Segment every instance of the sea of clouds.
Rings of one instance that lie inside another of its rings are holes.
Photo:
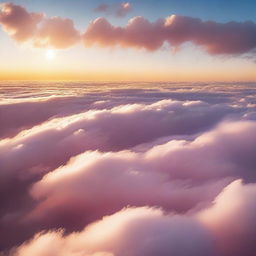
[[[1,82],[0,87],[0,212],[0,255],[21,256],[141,256],[255,256],[256,245],[256,86],[252,83],[92,83],[70,82]]]

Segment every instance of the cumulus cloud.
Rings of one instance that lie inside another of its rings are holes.
[[[7,175],[9,169],[16,170],[24,168],[29,169],[38,165],[47,166],[53,168],[59,164],[63,164],[72,156],[87,150],[116,151],[133,147],[139,144],[149,142],[160,137],[175,135],[187,135],[201,131],[210,127],[227,114],[233,112],[232,108],[225,106],[216,105],[210,106],[208,104],[198,101],[187,102],[168,100],[163,100],[149,105],[143,104],[135,104],[121,105],[108,110],[107,109],[84,112],[62,118],[56,118],[27,130],[20,133],[16,137],[2,140],[0,147],[4,160],[3,169]],[[34,161],[26,157],[29,151]],[[128,138],[124,134],[134,134]],[[152,127],[145,132],[145,127]],[[43,142],[38,145],[38,140]],[[54,147],[54,153],[50,152]]]
[[[160,209],[144,207],[124,209],[112,215],[105,217],[101,220],[92,224],[81,231],[68,235],[64,235],[63,231],[53,231],[46,233],[39,233],[31,240],[16,249],[15,255],[20,256],[25,256],[34,254],[46,256],[51,254],[63,256],[80,255],[121,255],[125,252],[128,255],[185,255],[219,255],[223,256],[238,255],[253,256],[256,248],[254,239],[256,230],[255,222],[256,212],[256,205],[254,199],[256,195],[256,188],[255,184],[244,185],[239,179],[226,187],[219,195],[212,206],[195,214],[183,215],[167,214]]]
[[[45,16],[41,13],[33,13],[27,11],[24,7],[10,3],[4,3],[0,5],[0,23],[3,27],[6,32],[12,36],[10,37],[12,37],[19,42],[22,42],[27,40],[34,36],[35,32],[36,34],[38,24],[41,22],[44,17]]]
[[[254,256],[255,218],[255,186],[256,182],[255,163],[256,123],[254,119],[255,105],[255,85],[191,85],[163,84],[156,87],[145,85],[137,89],[138,85],[123,88],[113,85],[102,91],[95,93],[92,86],[83,96],[76,83],[65,95],[70,96],[49,98],[53,91],[50,87],[41,87],[36,84],[37,89],[26,95],[24,88],[14,87],[15,99],[7,99],[0,106],[0,118],[7,119],[6,129],[22,130],[18,135],[0,140],[0,230],[4,235],[0,242],[0,247],[10,255],[22,256],[33,255],[123,255],[123,251],[130,255],[174,255]],[[18,118],[20,111],[26,111],[32,115],[27,117],[21,115],[22,123]],[[7,97],[13,94],[6,90]],[[34,127],[24,129],[25,125]],[[32,108],[38,111],[28,112]]]
[[[183,102],[181,101],[165,100],[157,102],[145,104],[134,104],[120,105],[107,109],[86,111],[79,114],[68,115],[67,111],[81,109],[81,106],[88,108],[84,103],[89,103],[85,100],[77,99],[71,102],[72,104],[77,101],[78,106],[60,108],[69,100],[59,99],[56,109],[52,109],[51,101],[43,101],[42,107],[46,112],[40,117],[36,111],[34,116],[45,119],[45,114],[61,113],[62,110],[67,116],[53,119],[27,130],[23,131],[15,137],[2,140],[0,148],[1,154],[0,160],[1,170],[0,174],[1,178],[1,213],[4,218],[4,222],[7,229],[13,218],[15,219],[24,213],[31,205],[33,201],[28,194],[29,185],[38,180],[46,173],[66,163],[71,157],[88,150],[115,151],[134,147],[140,144],[149,142],[154,145],[153,141],[162,137],[169,136],[183,135],[187,136],[209,128],[217,122],[233,109],[226,106],[215,106],[211,107],[207,104],[199,101],[192,102],[188,101]],[[20,105],[14,104],[9,104],[10,110],[14,123],[19,119],[15,118],[15,113],[19,113]],[[33,119],[33,115],[28,119],[23,119],[30,124]],[[190,205],[196,204],[196,199],[191,199]],[[16,232],[17,236],[24,235],[25,231],[21,232]],[[105,103],[96,102],[93,106],[98,106]],[[13,200],[17,201],[15,205],[9,203]],[[151,128],[145,133],[145,127]],[[9,241],[16,241],[13,237],[12,240],[6,239]],[[127,134],[134,134],[128,138]],[[40,119],[34,118],[37,123]],[[4,116],[9,117],[8,112]],[[116,206],[120,207],[120,201]],[[45,108],[45,103],[49,104]],[[137,100],[141,99],[140,95]],[[130,93],[129,89],[126,93]]]
[[[104,18],[97,18],[89,24],[84,33],[79,32],[75,28],[72,20],[59,17],[47,17],[40,13],[36,13],[28,12],[24,7],[8,3],[1,4],[0,19],[0,23],[7,32],[17,41],[22,42],[30,40],[38,47],[46,47],[67,48],[77,43],[82,39],[86,47],[97,44],[103,47],[118,46],[124,47],[141,48],[151,51],[154,51],[162,47],[165,42],[169,43],[171,47],[176,47],[182,45],[183,43],[190,42],[205,49],[210,54],[242,54],[249,53],[256,48],[256,25],[253,21],[220,23],[213,21],[206,21],[196,18],[174,15],[151,22],[145,18],[140,16],[130,19],[127,25],[123,27],[110,24],[108,20]],[[115,5],[101,4],[96,10],[108,13],[112,13],[118,16],[123,16],[132,9],[129,2]]]
[[[87,152],[72,159],[68,164],[53,171],[46,175],[42,180],[35,184],[31,192],[33,197],[40,202],[29,218],[38,219],[51,225],[58,222],[60,226],[64,226],[67,218],[71,224],[68,228],[78,227],[91,221],[95,218],[112,213],[128,205],[136,206],[151,205],[158,205],[169,211],[184,212],[208,203],[231,181],[239,177],[246,179],[255,180],[254,170],[255,166],[252,154],[256,154],[251,150],[252,144],[249,142],[255,143],[255,124],[246,123],[229,123],[212,132],[201,135],[192,142],[182,141],[172,141],[154,147],[144,152],[135,152],[125,151],[114,153]],[[238,148],[242,140],[245,147]]]
[[[243,255],[253,256],[256,249],[255,241],[256,233],[256,226],[254,220],[256,216],[256,205],[255,201],[256,191],[256,183],[244,185],[240,179],[232,183],[223,190],[216,199],[213,206],[199,213],[199,218],[204,225],[217,237],[217,241],[225,255],[230,255],[234,256]]]
[[[66,116],[88,111],[90,109],[110,109],[116,106],[128,104],[150,104],[165,99],[171,99],[179,101],[203,102],[207,103],[205,107],[219,104],[218,109],[214,112],[221,112],[226,116],[235,112],[242,114],[244,119],[255,119],[256,103],[254,95],[255,89],[249,84],[226,84],[223,86],[216,83],[207,84],[200,86],[194,86],[187,83],[162,83],[153,89],[154,83],[129,84],[121,82],[115,84],[111,83],[97,83],[97,92],[91,91],[93,84],[82,82],[43,82],[29,83],[28,87],[33,93],[29,93],[29,97],[24,97],[28,91],[22,83],[16,84],[9,88],[6,94],[2,89],[3,97],[0,102],[0,138],[13,137],[23,130],[27,129],[53,118]],[[18,91],[14,98],[8,98],[8,91]],[[79,86],[80,95],[75,95]],[[64,89],[67,90],[64,96],[62,93]],[[40,91],[43,85],[44,92]]]
[[[212,21],[203,21],[197,18],[186,17],[184,16],[173,15],[164,19],[160,19],[155,22],[151,22],[142,17],[137,17],[130,19],[126,27],[113,26],[104,18],[99,18],[90,23],[84,35],[84,41],[87,46],[95,43],[101,46],[113,46],[118,45],[125,47],[143,48],[152,51],[159,49],[165,41],[175,47],[187,42],[191,42],[206,49],[207,52],[211,54],[240,54],[248,52],[256,48],[256,25],[252,22],[247,22],[241,23],[237,22],[219,23]]]
[[[34,254],[47,256],[53,253],[57,256],[86,255],[132,255],[136,256],[149,255],[178,255],[182,256],[193,255],[215,255],[214,252],[213,242],[210,233],[195,219],[184,216],[166,215],[159,209],[147,208],[139,208],[125,209],[110,216],[105,217],[104,219],[91,225],[80,232],[65,236],[61,231],[57,232],[52,232],[35,236],[33,240],[17,249],[16,256],[25,256]]]
[[[73,21],[69,19],[64,19],[60,17],[53,17],[51,18],[45,19],[38,30],[35,40],[35,45],[41,47],[47,47],[49,46],[54,47],[59,49],[63,48],[67,48],[75,44],[79,41],[80,37],[79,33],[74,27]]]
[[[78,42],[80,38],[80,34],[74,27],[73,21],[69,19],[64,19],[60,17],[55,17],[49,18],[45,15],[41,13],[28,12],[24,7],[10,3],[3,3],[0,7],[0,23],[8,34],[18,42],[32,41],[33,45],[37,47],[50,47],[57,48],[61,49],[69,47],[73,45]]]
[[[212,132],[201,135],[195,140],[191,142],[181,141],[171,141],[165,144],[153,147],[145,152],[135,152],[125,151],[114,153],[87,152],[74,158],[66,165],[51,172],[33,186],[31,196],[38,202],[35,208],[28,213],[22,218],[23,225],[27,226],[30,222],[30,229],[64,227],[68,230],[75,230],[107,214],[112,214],[128,205],[134,206],[153,205],[162,206],[165,210],[182,213],[196,210],[206,206],[228,184],[237,177],[242,177],[253,180],[254,155],[251,149],[255,141],[255,123],[229,123]]]
[[[113,15],[117,17],[123,17],[127,15],[132,9],[132,5],[128,2],[122,2],[124,3],[108,4],[104,3],[99,5],[99,6],[94,9],[97,12],[103,13],[109,15]]]

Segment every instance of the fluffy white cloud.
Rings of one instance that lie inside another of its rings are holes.
[[[161,210],[143,207],[145,208],[137,208],[125,209],[110,216],[104,217],[104,219],[91,225],[80,232],[66,236],[60,231],[37,235],[33,240],[18,249],[17,256],[26,256],[35,254],[44,256],[57,255],[55,256],[94,255],[131,255],[135,256],[150,255],[157,255],[166,256],[171,254],[183,256],[190,255],[214,255],[213,243],[210,234],[197,220],[185,216],[165,215]]]
[[[166,214],[161,209],[144,207],[138,208],[130,208],[124,209],[110,216],[106,216],[101,220],[90,225],[81,231],[68,235],[64,235],[63,231],[52,231],[45,233],[37,234],[33,239],[16,249],[15,255],[19,256],[38,255],[47,256],[54,255],[58,256],[91,255],[130,255],[134,256],[151,255],[195,255],[219,255],[223,256],[240,255],[253,256],[256,248],[254,239],[256,231],[255,223],[256,211],[256,204],[254,199],[256,195],[256,188],[255,184],[244,185],[240,180],[236,180],[224,189],[216,199],[214,205],[195,214],[185,215]]]
[[[116,88],[108,87],[96,93],[87,88],[86,94],[77,96],[70,88],[66,97],[57,94],[53,97],[47,97],[47,91],[52,92],[51,88],[37,89],[29,97],[24,99],[24,92],[20,88],[20,100],[15,93],[15,100],[7,99],[0,106],[0,120],[6,120],[6,126],[2,131],[10,134],[20,132],[15,136],[3,139],[0,144],[0,228],[4,236],[0,243],[1,248],[8,250],[14,246],[19,247],[8,252],[12,255],[29,256],[33,254],[46,256],[51,255],[69,256],[80,255],[124,255],[125,251],[128,256],[155,255],[183,255],[254,256],[255,219],[255,184],[256,124],[253,113],[255,112],[254,87],[233,85],[222,87],[215,84],[207,86],[169,85],[163,84],[157,89],[129,87]],[[26,117],[25,113],[32,115]]]

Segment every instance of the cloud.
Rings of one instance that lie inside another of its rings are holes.
[[[143,152],[134,152],[128,151],[100,153],[96,152],[87,152],[70,160],[66,165],[51,172],[33,186],[31,196],[38,202],[27,212],[23,213],[19,222],[26,227],[30,222],[29,229],[23,230],[22,234],[36,230],[63,227],[70,231],[75,230],[107,214],[112,214],[128,205],[134,206],[155,205],[163,207],[166,211],[173,211],[181,213],[193,211],[206,205],[229,183],[237,177],[242,177],[246,179],[255,180],[253,173],[255,152],[251,149],[255,141],[255,123],[244,123],[228,123],[212,132],[203,134],[193,141],[178,141],[172,140],[162,145],[156,146]],[[5,221],[8,228],[11,224]]]
[[[232,183],[223,190],[216,199],[213,206],[199,213],[199,218],[217,238],[217,241],[225,255],[230,255],[234,256],[243,255],[253,256],[256,249],[255,241],[256,233],[255,216],[256,218],[256,205],[255,201],[256,191],[256,183],[244,185],[240,179]]]
[[[256,25],[253,21],[220,23],[213,21],[203,21],[197,18],[175,15],[160,19],[154,22],[150,22],[146,18],[138,16],[131,19],[125,27],[111,25],[108,20],[104,18],[98,18],[91,22],[83,33],[76,30],[72,20],[59,17],[48,17],[40,13],[36,13],[28,12],[24,7],[8,3],[1,4],[0,19],[0,23],[7,32],[18,42],[32,41],[36,47],[45,47],[66,48],[78,43],[82,39],[86,47],[96,44],[105,47],[112,47],[117,46],[144,49],[151,51],[155,51],[162,47],[166,41],[170,46],[176,48],[184,43],[189,42],[204,49],[210,54],[214,55],[219,54],[224,54],[233,55],[250,53],[254,51],[256,47]],[[96,8],[97,11],[114,14],[117,16],[124,16],[127,12],[131,10],[131,6],[128,2],[116,5],[103,4]]]
[[[198,132],[209,127],[219,120],[225,112],[216,111],[215,107],[209,108],[208,104],[200,102],[182,102],[167,100],[147,105],[137,104],[120,106],[107,110],[90,111],[61,118],[54,119],[34,127],[23,132],[13,138],[2,140],[0,148],[1,154],[0,160],[1,170],[1,194],[0,199],[2,207],[0,212],[3,217],[4,226],[8,230],[11,223],[15,223],[13,229],[24,231],[17,231],[15,235],[19,241],[20,237],[26,237],[36,227],[44,225],[51,225],[56,226],[54,222],[56,215],[53,214],[52,218],[39,223],[36,221],[35,225],[30,224],[30,229],[24,229],[23,224],[20,226],[15,224],[31,207],[34,203],[28,194],[29,186],[39,180],[44,174],[61,165],[64,165],[69,158],[87,150],[116,151],[123,149],[130,148],[139,144],[149,142],[154,145],[153,141],[167,135],[184,134],[194,132]],[[174,200],[173,204],[177,210],[182,210],[187,209],[199,202],[196,195],[200,193],[195,186],[195,190],[192,194],[196,196],[191,198],[184,207]],[[63,200],[64,213],[63,217],[59,218],[61,223],[67,223],[64,216],[70,216],[66,212],[66,205]],[[127,203],[114,199],[115,207],[119,208]],[[208,184],[209,189],[213,191],[209,194],[216,193],[215,184]],[[145,193],[149,194],[149,188],[157,186],[157,183],[145,187]],[[94,214],[103,212],[91,209],[91,217],[95,218]],[[4,243],[12,241],[16,241],[13,235],[11,240],[6,236]],[[86,222],[90,219],[89,215],[84,216],[81,221]],[[144,200],[148,200],[146,195],[141,198],[139,203],[142,204]],[[125,192],[131,203],[134,197],[130,197],[125,190]],[[151,127],[149,131],[145,132],[144,127]],[[8,203],[13,200],[17,201],[15,205]],[[138,182],[136,179],[131,179],[132,184]],[[156,198],[152,201],[150,198],[150,203],[156,202]],[[124,172],[120,172],[122,180]],[[106,211],[112,211],[110,206]],[[195,122],[193,126],[189,120]],[[128,138],[127,134],[134,134]],[[71,228],[77,227],[74,221],[74,225]],[[217,187],[222,185],[222,180]],[[169,114],[171,118],[166,118]]]
[[[184,16],[173,15],[164,19],[160,19],[155,22],[151,22],[142,17],[137,17],[130,19],[126,27],[113,26],[104,18],[99,18],[90,23],[84,35],[84,41],[86,45],[97,44],[101,46],[113,46],[118,45],[124,47],[143,48],[150,51],[154,51],[160,48],[166,40],[173,48],[187,42],[191,42],[204,48],[209,54],[243,54],[256,48],[256,24],[252,22],[245,22],[241,23],[237,22],[219,23],[212,21],[203,21],[197,18],[186,17]]]
[[[158,35],[161,35],[160,24],[158,24],[162,22],[151,23],[143,17],[136,17],[131,19],[126,27],[116,27],[112,25],[104,18],[99,18],[90,23],[84,35],[84,41],[86,46],[89,46],[95,43],[103,47],[121,45],[119,46],[125,47],[144,48],[153,51],[159,49],[162,45],[164,40]]]
[[[93,224],[83,230],[83,231],[66,236],[60,231],[36,235],[33,240],[17,249],[17,256],[38,255],[48,256],[53,254],[57,256],[86,255],[100,255],[104,256],[115,255],[156,255],[178,255],[182,256],[193,255],[214,255],[213,242],[209,233],[199,222],[192,218],[180,216],[165,215],[162,210],[144,207],[138,208],[125,209],[110,216],[105,217],[100,221]]]
[[[255,184],[243,184],[240,180],[236,180],[225,188],[217,197],[213,205],[196,213],[187,215],[166,213],[158,208],[141,207],[139,208],[127,208],[105,217],[101,220],[93,223],[79,232],[64,235],[64,231],[52,231],[45,233],[39,233],[32,239],[16,249],[15,256],[25,256],[33,254],[46,256],[54,254],[58,256],[83,255],[121,255],[125,252],[128,255],[185,255],[217,255],[226,256],[237,255],[253,256],[256,248],[254,239],[256,231],[255,221],[256,213],[256,206],[255,202],[256,190]]]
[[[122,2],[124,3],[108,4],[104,4],[106,3],[101,4],[97,7],[94,10],[97,12],[103,13],[107,15],[113,15],[117,17],[123,17],[127,15],[132,9],[132,5],[128,2]]]
[[[88,111],[90,109],[100,110],[101,109],[110,109],[116,106],[128,104],[150,104],[165,99],[172,99],[178,101],[188,101],[195,102],[199,101],[207,103],[205,107],[210,105],[219,108],[217,112],[221,112],[226,117],[231,114],[235,114],[244,113],[244,118],[255,120],[254,115],[256,103],[252,95],[254,91],[249,84],[225,84],[225,86],[219,85],[215,83],[209,84],[203,86],[179,83],[175,84],[171,83],[166,83],[158,84],[158,87],[153,89],[154,83],[139,84],[137,89],[134,85],[121,82],[115,84],[111,83],[101,83],[93,84],[82,82],[77,82],[70,84],[70,82],[45,82],[30,83],[28,86],[33,93],[29,98],[25,97],[19,93],[13,98],[8,98],[4,96],[0,103],[0,138],[13,137],[23,130],[27,129],[53,118],[62,117]],[[25,87],[23,83],[15,84],[15,90],[23,92]],[[82,87],[80,96],[76,95],[75,87]],[[91,86],[98,86],[97,92],[91,92]],[[69,89],[65,95],[61,94],[64,87]],[[44,92],[39,89],[43,86]],[[114,85],[119,88],[113,88]]]
[[[29,218],[38,219],[51,225],[56,222],[61,226],[68,224],[67,228],[74,228],[90,222],[94,218],[110,214],[128,205],[135,206],[151,205],[150,206],[158,205],[169,211],[186,212],[201,204],[209,202],[231,181],[239,177],[255,181],[254,169],[252,144],[250,142],[254,143],[255,124],[246,122],[242,123],[228,123],[209,133],[205,133],[191,142],[172,140],[164,144],[156,146],[144,152],[123,151],[114,153],[87,152],[73,158],[66,165],[55,170],[46,175],[43,179],[34,185],[31,194],[35,199],[39,199],[38,206]],[[65,220],[72,218],[71,227]],[[243,145],[238,149],[238,145]]]
[[[27,130],[22,132],[13,138],[2,140],[0,147],[2,156],[5,160],[2,168],[6,174],[9,173],[10,169],[17,170],[24,168],[29,169],[39,165],[54,168],[59,164],[64,164],[69,158],[86,150],[117,151],[133,147],[143,143],[150,142],[160,137],[175,135],[187,135],[207,129],[213,125],[228,113],[232,113],[234,109],[224,106],[211,106],[202,102],[188,102],[164,100],[147,105],[145,104],[132,104],[122,105],[109,109],[87,111],[77,114],[56,118]],[[29,151],[34,161],[26,157]],[[124,135],[128,133],[134,135],[128,138]],[[144,129],[146,127],[152,127],[146,133]],[[51,151],[54,147],[54,156]],[[44,142],[39,144],[38,141]]]
[[[45,15],[41,13],[28,12],[24,7],[10,3],[3,3],[0,7],[0,23],[3,27],[6,32],[11,35],[12,38],[21,43],[28,41],[32,41],[32,44],[36,47],[51,47],[61,49],[69,47],[77,43],[80,39],[80,34],[74,27],[73,21],[69,19],[64,19],[60,17],[55,17],[49,18]]]
[[[2,3],[0,6],[0,23],[3,27],[6,32],[11,35],[12,38],[19,42],[23,42],[29,39],[34,36],[35,32],[36,34],[38,24],[43,20],[44,16],[42,13],[38,13],[28,12],[24,7],[10,3]]]
[[[168,255],[172,253],[190,255],[189,251],[204,255],[225,256],[238,255],[253,256],[254,248],[255,226],[252,222],[255,217],[255,159],[256,125],[254,116],[255,110],[255,89],[253,84],[219,85],[215,84],[162,84],[153,87],[153,84],[135,85],[105,85],[95,92],[95,85],[71,84],[65,93],[66,97],[60,97],[66,84],[58,86],[54,89],[50,86],[43,87],[33,82],[27,95],[27,86],[15,82],[12,88],[15,93],[15,99],[10,99],[10,90],[6,90],[7,99],[0,104],[0,117],[8,134],[10,128],[21,133],[0,141],[0,230],[4,235],[0,242],[0,247],[11,255],[17,253],[21,255],[49,255],[48,248],[56,255],[117,255],[123,255],[120,251],[130,249],[131,255]],[[75,236],[74,241],[82,240],[78,248],[70,239]],[[177,237],[185,246],[174,246]],[[190,230],[198,230],[194,241]],[[90,227],[94,227],[93,235],[89,234]],[[145,222],[148,215],[152,221]],[[133,220],[126,216],[134,216]]]

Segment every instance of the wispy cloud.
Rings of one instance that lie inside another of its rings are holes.
[[[104,3],[99,5],[99,6],[94,9],[96,13],[97,12],[102,13],[108,15],[113,15],[117,17],[125,17],[128,13],[132,11],[132,7],[131,3],[127,2],[122,3],[108,4]]]

